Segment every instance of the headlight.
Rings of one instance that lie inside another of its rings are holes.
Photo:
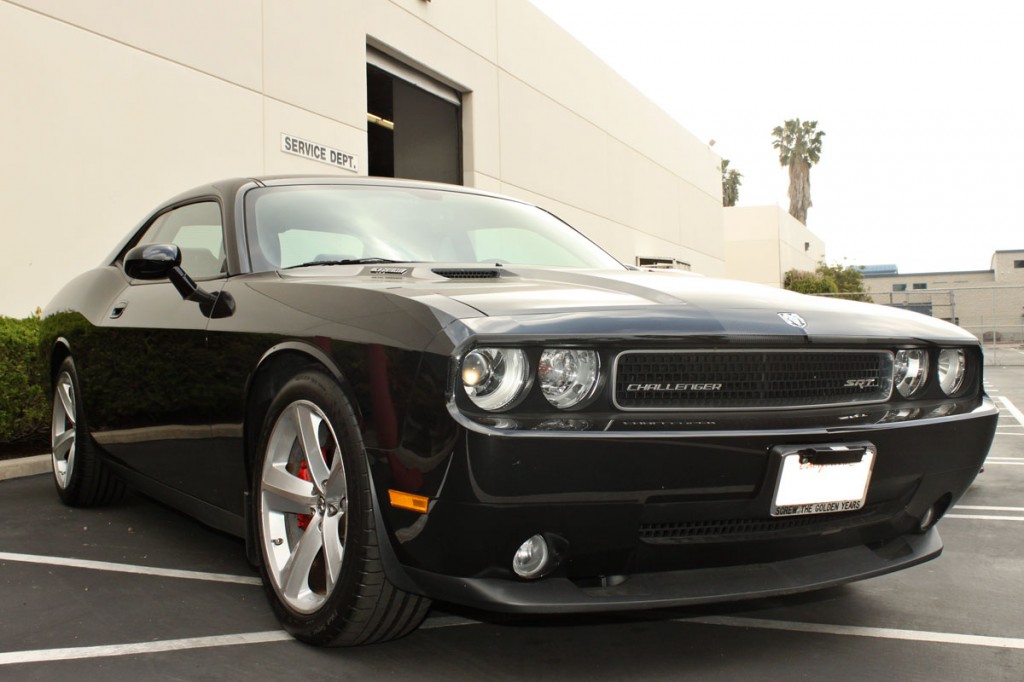
[[[523,394],[529,375],[526,355],[522,350],[502,348],[478,348],[467,354],[462,363],[460,375],[466,394],[478,407],[490,411],[497,411],[514,404]]]
[[[597,384],[599,375],[599,357],[595,351],[574,349],[547,349],[542,352],[538,368],[538,375],[542,392],[547,400],[554,406],[561,409],[571,408],[590,398],[593,394]]]
[[[898,350],[895,359],[895,384],[900,394],[904,397],[910,398],[923,387],[927,379],[928,371],[928,353],[924,350],[915,349],[911,350]]]
[[[954,395],[962,388],[965,376],[966,357],[963,349],[947,349],[940,351],[938,358],[938,377],[940,386],[943,392],[948,396]]]

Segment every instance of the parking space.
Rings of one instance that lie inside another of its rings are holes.
[[[421,629],[401,641],[358,649],[318,650],[296,643],[278,629],[254,572],[246,565],[242,544],[136,494],[108,510],[77,510],[60,506],[47,475],[0,480],[0,680],[242,679],[283,680],[322,674],[343,679],[657,679],[750,680],[778,679],[879,680],[1024,680],[1024,513],[1024,367],[988,367],[988,390],[1001,406],[999,429],[985,471],[939,527],[947,548],[940,559],[900,573],[813,594],[712,607],[599,617],[503,619],[436,607]]]

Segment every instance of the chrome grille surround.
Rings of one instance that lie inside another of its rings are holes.
[[[888,400],[892,394],[894,354],[888,350],[800,349],[659,350],[625,350],[616,356],[613,365],[613,401],[616,408],[625,411],[773,410],[879,403]]]

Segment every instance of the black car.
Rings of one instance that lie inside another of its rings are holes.
[[[982,388],[982,352],[975,338],[952,324],[883,306],[819,298],[677,272],[649,272],[622,265],[553,216],[524,202],[459,187],[370,179],[272,177],[229,180],[197,188],[163,204],[126,237],[100,266],[71,281],[47,307],[41,328],[53,391],[53,465],[57,491],[66,504],[89,506],[114,501],[126,484],[245,540],[249,559],[261,570],[271,603],[285,628],[307,643],[347,646],[399,637],[418,627],[433,599],[503,612],[564,613],[663,607],[795,593],[879,575],[934,559],[943,548],[934,524],[972,483],[992,441],[998,412]]]

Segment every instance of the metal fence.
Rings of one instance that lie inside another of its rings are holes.
[[[986,286],[938,289],[917,289],[908,291],[874,292],[868,294],[868,298],[875,303],[909,310],[955,323],[973,334],[983,342],[986,365],[1003,365],[1024,366],[1024,285],[1009,286]]]

